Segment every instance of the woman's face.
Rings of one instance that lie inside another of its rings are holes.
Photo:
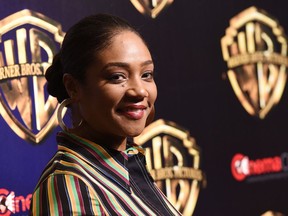
[[[80,112],[84,119],[93,130],[94,133],[106,136],[118,137],[137,136],[142,132],[145,126],[146,120],[153,106],[157,96],[157,89],[153,77],[154,65],[150,53],[148,49],[139,36],[132,32],[128,31],[124,31],[113,37],[111,45],[102,51],[95,58],[95,64],[88,69],[86,73],[85,84],[81,85],[78,98],[79,102]]]

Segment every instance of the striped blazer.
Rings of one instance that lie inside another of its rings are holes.
[[[126,151],[118,151],[110,149],[66,132],[59,132],[57,135],[58,151],[45,168],[33,194],[30,210],[31,215],[111,215],[181,215],[171,204],[164,195],[157,187],[152,178],[147,171],[145,167],[146,163],[143,149],[134,144],[128,145]]]

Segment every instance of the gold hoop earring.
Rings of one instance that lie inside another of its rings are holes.
[[[68,132],[78,127],[80,127],[83,122],[83,119],[81,119],[81,120],[76,127],[70,128],[66,126],[63,120],[62,114],[64,110],[66,113],[67,107],[68,105],[73,103],[73,100],[70,98],[66,98],[68,99],[64,99],[61,103],[57,111],[57,117],[59,125],[62,129],[64,131]]]

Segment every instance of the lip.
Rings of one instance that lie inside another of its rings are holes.
[[[136,105],[129,105],[117,110],[118,112],[119,113],[123,115],[132,120],[139,120],[143,118],[145,114],[146,108],[147,110],[147,106],[143,105],[138,105],[134,104]]]

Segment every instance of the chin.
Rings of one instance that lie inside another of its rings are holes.
[[[141,134],[145,127],[146,121],[146,119],[142,118],[144,119],[134,121],[132,120],[122,119],[122,121],[118,121],[117,124],[119,128],[122,132],[122,135],[128,137],[135,137]]]
[[[141,134],[143,130],[139,131],[141,132],[137,131],[125,133],[127,134],[127,137],[135,137]]]
[[[138,125],[136,126],[138,127],[133,127],[124,129],[124,133],[125,133],[127,137],[135,137],[139,135],[143,132],[144,128],[144,126],[142,127]]]

